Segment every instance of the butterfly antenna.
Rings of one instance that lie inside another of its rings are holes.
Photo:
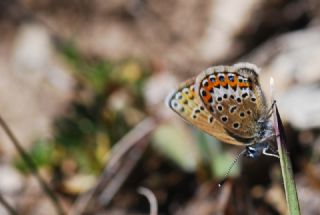
[[[245,149],[241,151],[234,160],[230,166],[226,174],[225,175],[223,180],[221,180],[221,182],[217,185],[220,187],[222,187],[225,182],[227,181],[227,177],[229,174],[231,170],[237,162],[246,151],[246,149]]]

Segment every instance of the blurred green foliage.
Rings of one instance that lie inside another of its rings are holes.
[[[236,155],[232,154],[225,150],[223,146],[226,146],[213,137],[212,137],[207,134],[197,130],[194,132],[197,138],[197,144],[200,151],[203,162],[206,165],[210,168],[211,177],[222,179],[226,176],[225,175],[233,162],[236,156]],[[232,168],[228,176],[229,177],[237,176],[240,172],[240,164],[238,161]]]
[[[190,133],[190,129],[183,125],[164,124],[157,128],[153,135],[153,145],[157,151],[161,152],[165,156],[186,171],[195,172],[199,167],[204,170],[206,179],[213,178],[223,179],[234,160],[237,155],[229,153],[225,150],[223,145],[216,139],[194,128],[190,128],[193,132]],[[238,175],[240,171],[239,163],[236,163],[231,170],[228,177],[232,177]]]
[[[153,135],[153,145],[157,151],[162,153],[171,160],[173,161],[186,171],[191,172],[195,171],[199,162],[200,156],[199,158],[199,153],[191,135],[188,133],[184,127],[181,127],[170,124],[165,124],[158,127],[155,131]]]
[[[70,66],[73,71],[73,75],[77,82],[77,87],[75,91],[76,98],[67,112],[55,121],[54,129],[55,133],[54,138],[35,142],[29,153],[38,167],[54,167],[63,168],[64,162],[71,159],[75,161],[76,165],[76,171],[98,174],[105,163],[112,145],[118,141],[132,127],[144,116],[145,111],[145,107],[143,99],[143,84],[149,74],[146,66],[141,62],[135,59],[130,59],[119,62],[112,62],[107,60],[90,57],[84,55],[79,52],[71,42],[61,47],[60,51],[62,56]],[[15,163],[18,168],[25,172],[27,169],[22,160],[18,158]],[[114,104],[120,102],[121,106]]]
[[[29,154],[32,158],[35,163],[39,166],[45,165],[53,162],[53,153],[52,155],[53,149],[53,144],[48,144],[48,142],[44,140],[39,140],[36,140],[33,145],[29,152]],[[21,170],[21,171],[25,173],[28,172],[29,169],[28,168],[22,159],[17,159],[15,165],[16,163],[17,168]]]

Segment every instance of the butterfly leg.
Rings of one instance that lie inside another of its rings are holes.
[[[275,140],[273,139],[278,135],[274,134],[272,134],[268,136],[263,139],[262,141],[267,142],[269,143],[263,148],[262,153],[263,154],[267,156],[270,156],[279,158],[277,151],[277,149],[275,149],[274,145],[271,144],[274,143]],[[267,151],[270,150],[270,152]]]
[[[275,157],[279,159],[280,159],[279,155],[267,152],[268,149],[270,149],[266,147],[266,148],[263,149],[262,153],[267,156]]]
[[[273,108],[276,103],[276,100],[274,100],[270,108],[267,112],[267,118],[270,118],[272,116],[273,112]]]
[[[249,158],[255,159],[256,158],[260,155],[263,154],[267,156],[269,156],[279,158],[276,151],[272,149],[270,145],[265,142],[263,143],[261,143],[254,146],[253,147],[251,146],[246,147],[246,151],[244,155]],[[268,150],[272,151],[272,153],[270,152],[268,152]]]

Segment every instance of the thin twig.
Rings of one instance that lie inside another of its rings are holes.
[[[136,126],[117,143],[112,150],[112,155],[109,161],[108,162],[107,169],[109,169],[114,166],[116,166],[118,162],[128,150],[140,140],[154,130],[156,126],[156,123],[154,119],[149,117],[145,119]]]
[[[7,124],[1,116],[0,117],[0,125],[8,136],[11,141],[22,158],[32,173],[38,181],[42,189],[47,195],[53,204],[56,210],[57,214],[61,215],[65,214],[59,201],[57,197],[46,182],[45,181],[40,175],[38,172],[37,167],[33,160],[32,159],[23,148],[21,144],[20,143]]]
[[[18,215],[17,211],[11,206],[1,194],[0,192],[0,202],[4,207],[7,211],[9,213],[7,214],[14,215]]]
[[[137,191],[138,191],[139,194],[143,195],[148,199],[150,206],[150,215],[157,215],[158,213],[158,207],[157,200],[154,194],[150,189],[142,187],[139,187]]]
[[[73,206],[70,215],[76,215],[83,214],[89,206],[92,200],[97,196],[101,194],[109,182],[115,178],[117,174],[124,174],[120,172],[122,166],[120,161],[128,152],[131,148],[154,130],[156,126],[156,123],[154,119],[149,117],[145,119],[136,126],[117,143],[115,145],[111,152],[111,156],[98,181],[94,187],[89,191],[85,193],[78,197],[78,198]],[[126,167],[125,167],[121,170],[125,171]]]
[[[99,199],[99,205],[101,205],[105,206],[109,204],[124,182],[128,177],[128,176],[135,166],[135,165],[142,155],[146,148],[148,142],[145,138],[143,141],[139,143],[126,155],[124,159],[125,159],[122,163],[121,167],[116,175],[109,182],[107,187],[106,185],[102,192],[98,199]]]

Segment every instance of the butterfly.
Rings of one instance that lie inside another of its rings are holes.
[[[196,127],[223,142],[246,147],[241,153],[250,158],[256,158],[262,154],[279,157],[273,153],[268,152],[268,150],[274,150],[270,146],[270,142],[274,141],[275,135],[270,117],[272,113],[272,108],[268,108],[265,96],[262,90],[258,79],[260,69],[255,65],[248,63],[239,63],[232,66],[216,66],[208,68],[203,71],[196,77],[190,79],[180,84],[178,88],[168,95],[166,102],[171,109],[186,121]]]

